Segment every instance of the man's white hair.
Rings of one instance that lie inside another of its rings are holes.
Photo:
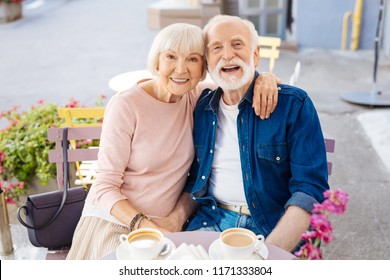
[[[210,29],[217,24],[223,22],[236,22],[241,23],[247,28],[250,33],[251,37],[252,49],[253,51],[257,45],[258,47],[259,41],[259,36],[257,31],[253,23],[249,21],[236,16],[226,15],[216,15],[208,21],[208,23],[204,26],[203,31],[203,38],[206,45],[207,43],[207,35]]]

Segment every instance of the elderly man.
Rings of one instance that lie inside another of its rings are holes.
[[[197,209],[187,226],[187,230],[208,230],[221,231],[233,227],[243,227],[265,236],[267,242],[289,251],[294,250],[300,240],[300,236],[310,225],[310,213],[314,203],[323,201],[323,192],[329,188],[327,181],[327,164],[324,140],[316,110],[306,92],[298,88],[280,84],[277,108],[269,119],[262,120],[255,115],[252,108],[252,102],[254,81],[259,75],[256,70],[262,53],[258,46],[258,35],[252,23],[234,16],[216,16],[203,28],[209,73],[219,87],[216,91],[205,90],[198,101],[194,114],[194,140],[196,155],[185,191],[189,193],[193,201],[188,208]]]

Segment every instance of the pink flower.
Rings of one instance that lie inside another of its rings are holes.
[[[310,219],[310,225],[313,230],[307,231],[301,235],[301,239],[306,242],[295,255],[298,257],[306,259],[322,259],[322,255],[319,247],[321,240],[326,244],[335,239],[333,235],[333,228],[331,223],[327,217],[331,214],[344,214],[346,210],[346,206],[348,201],[348,194],[339,189],[334,190],[328,190],[324,192],[325,200],[320,204],[316,204],[314,205]]]
[[[36,103],[39,105],[43,105],[44,104],[44,100],[42,99],[41,99]]]
[[[320,260],[322,259],[322,255],[320,250],[319,247],[315,246],[314,246],[310,243],[305,243],[297,253],[294,254],[298,257],[300,257],[307,258],[311,260]]]
[[[334,240],[334,238],[332,234],[333,232],[333,228],[330,222],[325,214],[312,214],[311,216],[310,223],[317,233],[318,237],[320,237],[325,243],[326,245],[330,241]]]
[[[83,144],[86,145],[91,145],[92,144],[92,140],[90,139],[85,139],[84,141],[83,139]]]
[[[305,241],[310,241],[310,242],[315,240],[316,238],[320,237],[317,231],[307,231],[301,235],[301,239]]]
[[[17,202],[13,199],[9,197],[6,197],[6,203],[9,204],[13,204]]]
[[[323,205],[323,204],[316,203],[315,205],[314,203],[314,209],[313,207],[312,213],[324,213],[326,210]]]
[[[326,208],[329,213],[339,214],[343,214],[346,210],[346,206],[349,198],[348,194],[339,189],[335,189],[337,190],[331,191],[329,190],[324,192],[324,195],[327,199],[323,203],[324,208]]]
[[[70,103],[64,106],[67,108],[75,108],[80,107],[80,102],[74,99],[75,98],[70,98]]]
[[[1,150],[0,152],[0,162],[3,162],[5,159],[5,155]]]

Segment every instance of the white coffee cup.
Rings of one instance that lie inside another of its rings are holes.
[[[121,234],[119,238],[122,243],[125,243],[131,257],[135,259],[145,260],[149,260],[154,259],[159,255],[165,243],[163,233],[157,229],[151,228],[141,228],[131,232],[128,234]]]
[[[252,255],[254,253],[255,249],[260,247],[264,242],[265,238],[261,235],[256,235],[251,231],[247,229],[243,228],[231,228],[222,232],[220,236],[220,242],[223,255],[225,259],[249,259]]]

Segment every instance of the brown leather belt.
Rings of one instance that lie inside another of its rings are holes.
[[[223,209],[232,211],[237,212],[237,213],[246,215],[251,216],[251,214],[248,206],[246,205],[239,206],[237,205],[229,205],[218,203],[217,202],[218,207],[222,208]]]

